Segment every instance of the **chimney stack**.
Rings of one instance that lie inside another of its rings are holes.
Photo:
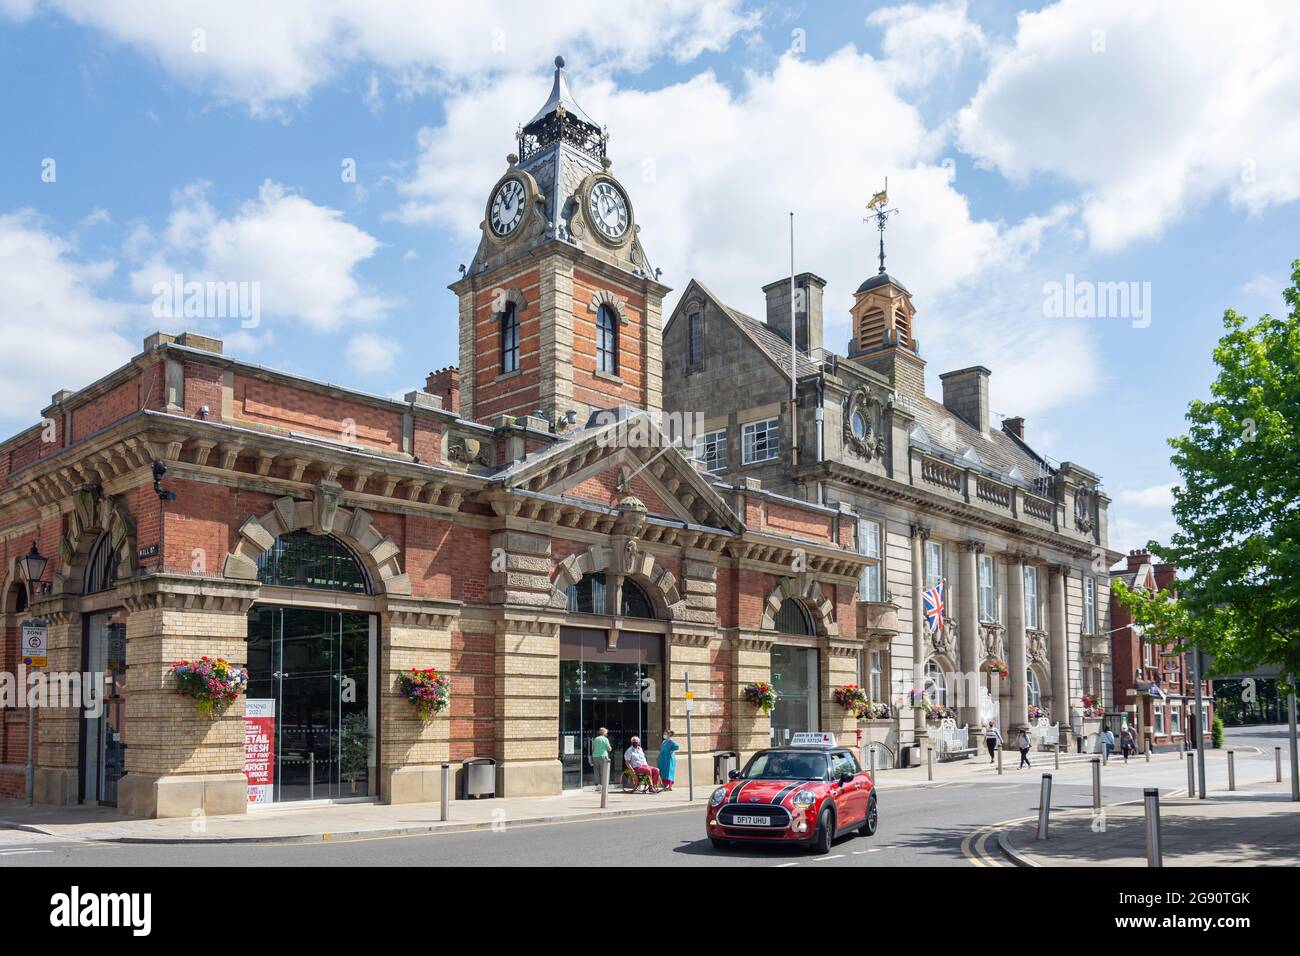
[[[797,346],[800,351],[808,353],[823,349],[823,291],[827,281],[809,271],[795,275],[796,319],[798,333]],[[765,285],[762,290],[766,298],[766,324],[789,341],[791,310],[789,276]]]
[[[427,377],[425,391],[441,398],[443,408],[459,415],[459,380],[460,376],[458,367],[450,366],[430,373]]]
[[[975,366],[940,374],[943,391],[943,405],[982,434],[988,430],[989,408],[989,385],[990,370],[982,366]]]
[[[1144,548],[1140,549],[1130,550],[1127,557],[1127,572],[1137,572],[1143,564],[1151,562],[1151,554]]]
[[[1002,429],[1007,433],[1022,441],[1024,440],[1024,425],[1025,421],[1023,417],[1016,416],[1005,418],[1002,423]]]

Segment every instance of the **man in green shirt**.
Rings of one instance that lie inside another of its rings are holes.
[[[603,778],[603,767],[607,765],[610,759],[611,744],[607,736],[607,729],[600,726],[597,736],[592,740],[591,761],[595,771],[596,791],[600,791]]]

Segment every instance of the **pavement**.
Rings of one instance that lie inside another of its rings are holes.
[[[1236,791],[1208,790],[1206,801],[1187,797],[1185,787],[1160,796],[1159,827],[1163,867],[1202,867],[1296,865],[1300,856],[1300,802],[1292,802],[1286,784],[1271,782],[1250,785]],[[1051,812],[1047,840],[1036,840],[1037,817],[997,831],[996,839],[1001,851],[1018,866],[1084,867],[1147,866],[1145,807],[1142,801],[1106,806],[1097,814],[1090,808]]]

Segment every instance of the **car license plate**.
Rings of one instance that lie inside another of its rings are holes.
[[[736,815],[734,818],[735,825],[744,826],[766,826],[769,822],[767,816],[745,815]]]

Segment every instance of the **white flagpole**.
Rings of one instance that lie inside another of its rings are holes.
[[[796,339],[795,279],[794,260],[794,214],[792,210],[789,214],[790,220],[790,317],[791,321],[790,332],[790,366],[791,434],[792,464],[798,466],[797,401],[796,360]]]

